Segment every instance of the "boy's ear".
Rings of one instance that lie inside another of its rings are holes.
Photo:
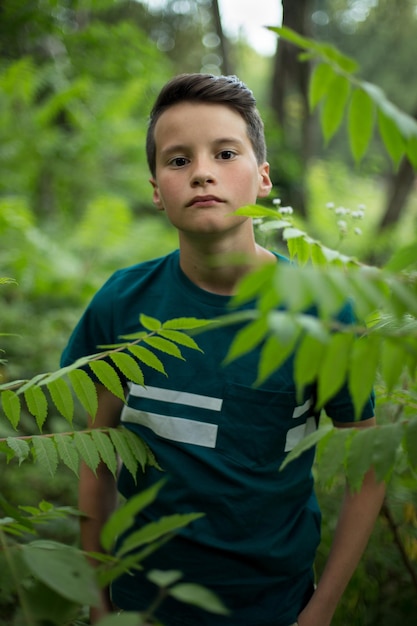
[[[160,199],[159,189],[155,179],[151,178],[149,181],[151,184],[153,188],[153,195],[152,199],[154,204],[158,210],[163,211],[164,209],[161,198]]]
[[[272,183],[269,175],[270,167],[268,162],[264,162],[263,164],[259,166],[259,174],[258,197],[262,198],[268,196],[272,188]]]

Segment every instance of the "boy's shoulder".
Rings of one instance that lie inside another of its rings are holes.
[[[116,270],[103,285],[102,289],[112,289],[117,288],[123,285],[133,284],[144,279],[149,275],[153,275],[157,272],[169,272],[171,268],[178,264],[179,260],[179,251],[176,250],[166,255],[151,259],[129,266]]]

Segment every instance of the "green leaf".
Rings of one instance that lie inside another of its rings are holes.
[[[1,397],[2,407],[5,414],[7,418],[13,427],[13,428],[17,429],[20,420],[21,410],[21,405],[20,400],[18,396],[14,391],[10,390],[6,390],[1,392]]]
[[[78,476],[79,466],[79,456],[72,437],[64,434],[55,435],[54,439],[60,459],[63,461],[66,466]]]
[[[179,359],[185,360],[178,346],[170,341],[159,336],[151,336],[144,338],[144,342],[154,348],[164,353]]]
[[[272,209],[258,205],[247,205],[239,208],[233,212],[233,215],[241,215],[253,218],[268,218],[275,219],[280,215],[276,209]]]
[[[230,611],[225,606],[219,598],[210,590],[202,586],[192,583],[180,583],[170,588],[168,593],[177,600],[181,602],[185,602],[198,607],[209,612],[220,615],[229,615]]]
[[[165,480],[161,480],[127,500],[126,503],[114,512],[104,526],[100,538],[102,546],[108,553],[112,548],[116,538],[124,533],[133,523],[135,518],[141,511],[155,500],[159,492],[166,482]]]
[[[407,453],[409,463],[412,468],[417,469],[417,418],[415,417],[407,423],[405,427],[404,438],[404,446]]]
[[[156,331],[160,329],[162,325],[160,321],[152,317],[146,315],[142,313],[139,318],[140,322],[144,328],[152,332],[152,331]]]
[[[133,432],[128,429],[123,429],[123,435],[129,446],[135,458],[141,466],[142,471],[144,471],[146,464],[149,463],[155,467],[159,467],[154,459],[153,454],[148,447],[144,442],[139,436],[139,435]]]
[[[109,356],[114,363],[119,369],[126,377],[130,381],[142,386],[144,386],[144,376],[142,371],[140,367],[133,357],[125,353],[113,353],[109,355]]]
[[[406,150],[407,156],[414,169],[417,170],[417,136],[413,136],[409,138],[409,139],[406,146]]]
[[[355,419],[359,418],[364,406],[370,395],[375,382],[377,371],[379,364],[381,337],[373,333],[366,337],[357,338],[354,343],[351,354],[348,377],[348,384],[355,411]]]
[[[37,541],[22,546],[22,555],[27,566],[35,578],[39,580],[65,598],[77,603],[97,606],[99,602],[99,594],[93,568],[89,566],[82,552],[71,547],[66,546],[61,543],[49,541]]]
[[[80,369],[76,369],[68,373],[69,378],[73,387],[75,393],[88,414],[93,418],[95,417],[97,411],[98,405],[97,391],[94,383],[85,371]]]
[[[248,324],[237,332],[230,346],[228,353],[225,358],[224,363],[225,364],[229,363],[252,350],[264,339],[268,329],[267,319],[263,316]]]
[[[348,126],[350,146],[353,157],[357,163],[362,159],[368,147],[372,137],[375,119],[374,118],[374,103],[366,92],[361,89],[354,89],[350,104],[348,118]]]
[[[74,432],[74,442],[77,449],[81,457],[88,467],[95,473],[96,470],[100,462],[100,458],[95,444],[90,435],[86,433],[80,432]]]
[[[386,338],[382,345],[381,358],[381,372],[389,394],[391,392],[399,379],[405,366],[407,359],[407,354],[403,343],[398,338],[394,339]]]
[[[173,342],[184,346],[197,351],[203,352],[194,339],[188,335],[180,331],[165,329],[159,331],[158,335],[167,339]]]
[[[380,134],[388,153],[392,160],[395,167],[397,167],[405,151],[405,142],[395,122],[389,117],[384,114],[380,109],[378,112],[378,125]]]
[[[346,379],[348,364],[353,341],[353,336],[349,333],[337,333],[330,336],[330,340],[325,349],[323,357],[321,361],[318,378],[318,389],[317,406],[321,408],[329,400],[340,390]]]
[[[310,109],[313,111],[321,100],[324,98],[335,75],[334,69],[327,63],[319,63],[314,66],[311,76],[309,86],[309,92],[308,96]]]
[[[183,577],[181,571],[175,570],[169,570],[165,571],[157,570],[152,570],[147,574],[147,578],[156,585],[161,588],[165,588],[170,586],[175,583]]]
[[[340,428],[333,428],[332,436],[321,440],[318,445],[317,452],[318,480],[325,486],[330,487],[340,474],[340,472],[344,467],[346,452],[349,446],[349,442],[353,435],[352,429]]]
[[[396,459],[397,451],[400,445],[403,434],[403,424],[400,422],[391,424],[384,424],[376,427],[373,440],[372,464],[378,481],[382,481],[387,480],[394,467]]]
[[[175,514],[161,518],[154,522],[150,522],[138,530],[128,535],[123,542],[117,551],[117,556],[120,557],[133,550],[136,550],[143,545],[154,542],[162,537],[188,525],[193,521],[204,516],[204,513],[191,513],[187,514]]]
[[[331,436],[334,427],[330,424],[325,424],[327,425],[321,427],[317,430],[303,438],[287,455],[285,459],[281,465],[279,469],[281,471],[291,462],[300,456],[304,452],[315,446],[318,442]]]
[[[167,376],[165,369],[162,362],[160,360],[155,354],[145,347],[141,346],[131,345],[133,346],[128,346],[128,350],[137,358],[146,365]]]
[[[325,349],[324,343],[316,337],[310,334],[304,335],[296,352],[294,366],[294,373],[297,390],[300,398],[305,386],[316,380],[321,363],[324,355]]]
[[[163,323],[162,327],[163,329],[182,330],[192,330],[207,326],[213,323],[212,320],[208,320],[191,317],[183,317],[169,320]]]
[[[47,416],[48,406],[47,400],[45,395],[41,388],[36,386],[25,389],[24,395],[29,412],[35,417],[40,432]]]
[[[50,437],[34,436],[32,440],[33,447],[36,461],[46,470],[48,471],[51,476],[55,476],[56,471],[58,464],[58,455],[54,441]]]
[[[290,355],[294,349],[299,330],[300,329],[292,328],[290,323],[288,329],[291,335],[287,336],[284,343],[275,335],[272,335],[266,339],[261,351],[259,362],[257,379],[255,383],[255,386],[259,385],[269,377],[273,372],[277,370]]]
[[[125,429],[122,427],[117,429],[113,428],[109,430],[110,437],[117,452],[120,456],[123,462],[136,483],[136,477],[138,466],[138,461],[132,452],[132,448],[129,444],[127,437],[125,433]]]
[[[9,447],[15,454],[19,461],[19,466],[25,460],[26,460],[29,455],[30,451],[30,447],[27,441],[14,437],[8,437],[6,440]]]
[[[106,465],[113,475],[116,477],[117,469],[117,459],[114,448],[109,437],[108,433],[102,432],[96,429],[91,431],[91,437],[94,442],[102,460]]]
[[[48,382],[47,387],[50,393],[52,399],[56,407],[63,417],[71,424],[73,419],[74,409],[74,403],[71,391],[66,381],[61,378]]]
[[[108,363],[102,360],[89,363],[90,368],[104,386],[114,395],[119,398],[124,402],[125,400],[125,393],[119,377],[113,367]]]
[[[394,272],[399,272],[408,268],[417,266],[417,240],[414,240],[413,242],[402,247],[395,251],[393,255],[386,265],[384,269]]]
[[[333,136],[339,127],[342,121],[346,104],[348,99],[351,87],[348,79],[341,75],[335,75],[334,79],[332,80],[325,100],[321,112],[320,120],[325,143],[327,144]]]
[[[276,270],[276,265],[272,263],[268,263],[262,265],[244,276],[242,280],[238,283],[237,292],[233,297],[231,302],[231,306],[234,307],[238,306],[255,298],[262,292],[265,286],[270,285]]]

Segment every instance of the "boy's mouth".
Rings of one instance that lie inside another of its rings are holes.
[[[193,198],[192,198],[190,202],[188,202],[186,206],[188,207],[193,206],[209,206],[215,203],[220,203],[224,201],[213,195],[200,195]]]

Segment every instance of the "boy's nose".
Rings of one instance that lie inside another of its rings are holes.
[[[196,162],[192,173],[191,184],[194,187],[200,186],[208,184],[215,182],[215,178],[213,173],[206,159],[202,159]]]
[[[191,185],[194,187],[203,186],[214,182],[214,178],[211,174],[207,173],[206,174],[200,173],[196,173],[192,178]]]

